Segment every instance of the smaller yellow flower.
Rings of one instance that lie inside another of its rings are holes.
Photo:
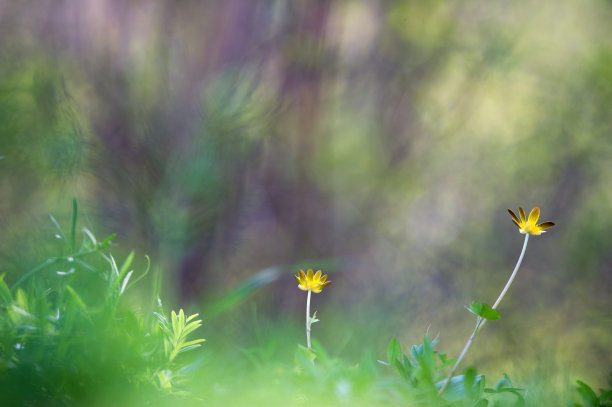
[[[314,275],[312,269],[308,269],[306,274],[303,270],[299,270],[299,275],[294,276],[298,283],[299,283],[298,288],[304,291],[311,291],[315,293],[320,293],[322,289],[331,283],[331,281],[327,281],[327,276],[326,274],[322,276],[322,271],[318,270]]]
[[[520,219],[512,210],[508,209],[508,211],[512,217],[513,222],[519,227],[521,235],[528,233],[534,235],[540,235],[546,231],[544,230],[552,227],[556,224],[552,222],[545,222],[540,224],[536,224],[538,220],[540,213],[539,207],[534,207],[527,218],[525,212],[522,207],[519,207],[519,213]]]

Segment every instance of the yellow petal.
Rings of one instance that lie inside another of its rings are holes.
[[[328,276],[326,275],[328,274],[326,274],[322,276],[320,280],[321,283],[325,282]]]
[[[518,225],[520,222],[519,218],[516,215],[511,209],[508,209],[508,211],[515,223]]]
[[[519,212],[520,218],[522,223],[526,223],[527,220],[524,209],[521,207],[519,207]]]
[[[304,280],[306,279],[306,275],[303,270],[300,269],[299,272],[300,277],[303,281]]]
[[[534,225],[537,223],[540,213],[540,208],[538,207],[534,207],[530,213],[529,217],[528,222]]]
[[[307,272],[307,279],[310,281],[312,281],[313,277],[313,271],[312,269],[308,269]]]
[[[552,227],[555,226],[555,223],[551,222],[544,222],[536,226],[539,230],[544,230]]]
[[[315,273],[314,278],[316,280],[320,280],[322,272],[323,271],[319,270]]]

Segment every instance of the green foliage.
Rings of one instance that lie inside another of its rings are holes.
[[[387,347],[388,365],[394,366],[403,379],[402,392],[403,396],[416,406],[476,406],[501,405],[523,406],[525,402],[521,389],[513,387],[511,381],[506,375],[492,388],[487,388],[484,374],[479,376],[473,367],[468,367],[463,374],[453,377],[440,398],[438,393],[444,383],[446,375],[445,369],[455,363],[455,360],[448,359],[445,354],[434,350],[437,340],[425,336],[421,345],[413,345],[410,350],[410,355],[403,354],[398,339],[392,339]],[[507,400],[503,400],[503,405],[498,399],[505,394],[510,394],[514,396],[513,404],[505,404]]]
[[[526,398],[526,392],[513,384],[507,375],[489,388],[485,376],[470,367],[450,379],[444,393],[439,394],[449,370],[457,362],[435,349],[438,339],[425,336],[422,343],[411,346],[404,354],[398,339],[391,339],[386,350],[387,361],[376,365],[374,357],[366,348],[359,362],[333,355],[315,340],[311,350],[301,345],[291,347],[292,359],[279,357],[277,353],[290,340],[257,340],[258,345],[243,349],[232,346],[229,352],[218,355],[214,369],[203,351],[199,357],[190,351],[200,347],[205,340],[193,336],[202,323],[197,314],[190,314],[181,309],[166,313],[159,297],[159,286],[154,284],[152,297],[157,303],[142,307],[134,305],[130,288],[148,274],[150,263],[141,268],[133,250],[123,258],[112,255],[108,250],[114,234],[99,242],[88,228],[78,228],[77,206],[75,201],[70,231],[66,234],[55,218],[51,217],[62,245],[58,252],[23,274],[11,285],[9,275],[0,273],[0,388],[12,390],[0,393],[0,405],[174,405],[178,404],[216,406],[246,405],[289,406],[316,405],[321,407],[342,405],[367,406],[404,405],[430,407],[519,407],[535,402]],[[577,392],[583,403],[571,403],[569,407],[610,407],[612,392],[603,390],[599,396],[585,383],[578,382]],[[477,325],[488,319],[499,319],[499,313],[485,304],[474,302],[467,308],[478,317]],[[317,322],[316,313],[311,318],[311,323]],[[206,361],[208,369],[200,369]]]
[[[612,407],[612,389],[604,391],[603,389],[598,397],[590,386],[585,383],[581,381],[577,381],[577,385],[576,391],[582,400],[582,403],[568,403],[568,406],[573,407]]]
[[[187,336],[201,326],[201,320],[192,320],[198,316],[198,314],[194,314],[186,318],[183,309],[180,309],[178,316],[175,311],[171,311],[171,323],[169,323],[166,317],[159,313],[155,312],[154,314],[158,319],[162,330],[165,336],[164,343],[164,350],[169,362],[173,362],[175,358],[178,354],[200,346],[204,339],[198,339],[189,341],[185,340]]]
[[[194,320],[197,314],[186,317],[183,310],[171,313],[171,323],[167,323],[161,305],[155,315],[120,299],[124,297],[133,274],[134,251],[118,267],[114,256],[105,251],[114,234],[99,243],[88,229],[84,228],[80,248],[76,247],[77,208],[75,203],[70,235],[66,236],[57,222],[52,218],[61,239],[66,243],[67,253],[51,257],[26,273],[9,288],[5,274],[0,275],[0,388],[12,390],[0,392],[0,405],[122,405],[128,400],[136,404],[150,403],[163,397],[184,395],[182,374],[188,366],[187,360],[178,358],[178,354],[200,345],[203,339],[186,339],[201,325],[201,321]],[[132,279],[132,284],[147,274],[145,269],[138,279]]]

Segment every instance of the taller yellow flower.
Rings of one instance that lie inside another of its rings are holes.
[[[489,307],[485,304],[473,303],[477,308],[470,306],[469,310],[478,316],[475,328],[443,384],[438,393],[439,398],[444,393],[460,363],[469,349],[479,331],[489,319],[496,319],[500,317],[497,308],[507,292],[515,278],[525,254],[530,235],[541,235],[547,229],[556,225],[552,222],[545,222],[537,224],[540,213],[539,207],[534,207],[531,211],[528,218],[523,208],[519,206],[519,217],[512,210],[508,209],[513,221],[519,228],[520,233],[525,235],[523,247],[515,267],[508,281],[492,307]],[[483,311],[489,308],[487,317]],[[476,310],[480,310],[477,314]]]
[[[308,269],[306,274],[303,270],[299,270],[299,275],[293,277],[298,281],[298,288],[304,291],[311,291],[315,293],[320,293],[322,289],[331,283],[331,281],[327,281],[327,276],[326,274],[322,276],[322,271],[318,270],[315,274],[312,269]]]
[[[539,218],[540,212],[540,207],[534,207],[527,218],[525,212],[522,207],[519,207],[519,213],[520,219],[512,210],[508,209],[508,211],[511,216],[513,221],[519,228],[521,234],[525,234],[540,235],[546,231],[544,230],[553,227],[555,223],[548,221],[540,224],[536,224]]]

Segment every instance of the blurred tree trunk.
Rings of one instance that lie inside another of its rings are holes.
[[[329,77],[324,77],[333,62],[326,38],[326,31],[330,14],[331,0],[293,2],[287,24],[289,28],[279,44],[281,67],[279,75],[283,115],[277,123],[277,136],[280,142],[270,145],[263,181],[271,207],[277,219],[291,235],[293,240],[293,252],[288,254],[287,263],[301,258],[328,255],[332,246],[329,230],[333,225],[333,210],[329,201],[317,187],[314,179],[313,156],[316,150],[321,130],[320,124],[324,110],[321,94]]]

